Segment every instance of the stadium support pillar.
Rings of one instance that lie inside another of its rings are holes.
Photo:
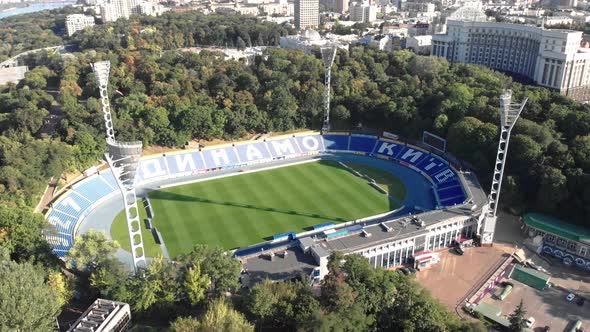
[[[100,90],[101,102],[106,131],[108,150],[105,157],[112,171],[122,195],[127,222],[134,267],[136,273],[139,268],[146,268],[147,264],[143,244],[135,186],[136,172],[139,165],[142,149],[142,142],[116,142],[110,109],[107,87],[110,68],[110,61],[96,62],[92,66]]]
[[[330,120],[329,116],[330,110],[331,70],[337,51],[337,46],[327,46],[320,49],[322,58],[324,64],[325,78],[325,83],[324,106],[324,114],[322,130],[324,132],[330,131]]]
[[[490,193],[488,198],[489,202],[489,206],[483,219],[483,227],[477,227],[482,235],[482,245],[491,245],[493,241],[496,226],[497,216],[497,209],[499,201],[501,187],[508,149],[509,142],[511,131],[520,115],[528,99],[527,97],[519,104],[512,104],[512,90],[504,90],[500,98],[500,114],[501,122],[499,143]]]

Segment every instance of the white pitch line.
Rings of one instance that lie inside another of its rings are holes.
[[[217,179],[222,178],[252,173],[285,167],[287,167],[306,163],[315,162],[322,159],[311,159],[307,160],[299,161],[297,162],[284,164],[249,170],[244,171],[208,177],[176,183],[158,186],[160,187],[157,188],[162,189],[183,185],[195,183]],[[247,165],[243,167],[248,167]]]

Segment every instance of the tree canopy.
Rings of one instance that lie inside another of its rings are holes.
[[[55,319],[60,311],[62,303],[61,304],[56,290],[45,282],[46,275],[42,268],[35,266],[28,262],[20,263],[0,258],[0,301],[0,330],[15,331],[49,331],[54,329],[55,325]]]

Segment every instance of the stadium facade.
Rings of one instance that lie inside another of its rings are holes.
[[[142,157],[137,172],[137,187],[148,187],[154,183],[178,182],[178,180],[239,171],[245,168],[295,161],[304,158],[321,158],[331,155],[357,155],[381,159],[406,167],[423,177],[429,182],[435,203],[434,209],[417,206],[404,206],[401,211],[405,216],[400,218],[400,211],[335,225],[321,225],[303,234],[287,233],[275,236],[274,240],[234,251],[236,258],[240,260],[251,278],[286,279],[303,272],[318,281],[327,273],[327,257],[334,251],[363,254],[374,266],[393,267],[404,263],[411,257],[449,246],[453,240],[463,237],[468,238],[480,233],[478,228],[488,207],[487,198],[473,173],[460,171],[460,166],[451,164],[452,156],[434,154],[425,147],[371,135],[343,133],[331,133],[322,135],[310,132],[204,148],[197,150],[184,150]],[[55,228],[46,234],[56,256],[63,257],[72,246],[78,228],[92,210],[99,208],[104,201],[121,195],[110,169],[91,176],[73,185],[53,203],[46,215],[47,221]]]

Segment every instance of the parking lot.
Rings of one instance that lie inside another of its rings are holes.
[[[514,280],[508,280],[515,285],[512,291],[507,298],[502,301],[498,300],[493,296],[486,297],[483,302],[489,303],[499,307],[502,311],[502,315],[506,317],[511,314],[522,299],[527,312],[525,317],[535,317],[535,322],[533,329],[540,332],[545,326],[549,326],[552,331],[567,331],[566,328],[571,328],[572,323],[578,319],[582,320],[584,329],[590,327],[590,301],[587,301],[582,307],[576,304],[577,298],[570,302],[565,299],[568,293],[558,288],[551,288],[540,291]],[[502,291],[503,287],[499,287],[494,291],[497,295]]]
[[[508,248],[501,246],[496,246],[492,247],[482,247],[466,248],[463,256],[460,256],[451,251],[445,251],[438,253],[441,261],[417,273],[417,280],[425,287],[431,291],[432,295],[438,299],[452,310],[463,301],[466,296],[481,285],[494,267],[502,260]]]

